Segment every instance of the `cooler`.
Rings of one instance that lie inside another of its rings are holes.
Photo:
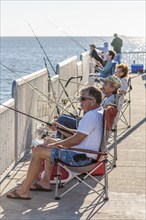
[[[131,67],[131,72],[134,73],[139,73],[137,72],[142,73],[144,69],[144,65],[142,64],[132,64]]]

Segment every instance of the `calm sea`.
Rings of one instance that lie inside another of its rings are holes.
[[[2,103],[6,101],[11,98],[11,92],[12,84],[13,80],[17,79],[23,76],[39,70],[45,68],[44,58],[45,56],[40,46],[35,37],[1,37],[0,46],[1,58],[0,62],[9,68],[17,74],[15,74],[0,65],[0,102]],[[112,39],[111,37],[70,37],[68,36],[64,37],[38,37],[39,40],[53,67],[56,71],[56,64],[64,60],[73,56],[77,55],[79,61],[81,53],[85,51],[85,49],[89,51],[89,44],[95,43],[97,47],[101,47],[105,41],[109,43],[109,46]],[[123,36],[124,46],[122,51],[145,51],[144,38],[131,38]],[[47,62],[48,67],[51,76],[56,75],[48,62]]]

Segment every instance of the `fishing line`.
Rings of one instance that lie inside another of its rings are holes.
[[[45,56],[47,59],[51,67],[55,74],[56,76],[57,74],[54,68],[47,55],[43,47],[35,33],[30,24],[26,21],[26,22],[34,35],[38,43],[42,50],[45,55]]]
[[[36,35],[33,30],[30,24],[27,22],[27,23],[35,37],[39,45],[43,52],[51,67],[55,74],[57,75],[57,73],[54,68],[52,64],[45,51],[41,43]],[[66,95],[68,98],[68,99],[70,102],[73,108],[75,109],[75,108],[70,99],[68,94],[65,89],[61,81],[59,79],[59,82]]]
[[[80,83],[83,77],[81,76],[72,76],[74,77],[70,77],[68,81],[67,79],[65,86],[64,85],[65,89],[69,83],[72,79],[78,79],[79,77],[80,81]],[[59,101],[63,93],[63,91],[62,91],[58,99]],[[50,119],[52,116],[53,115],[50,115]],[[77,82],[76,84],[78,85]],[[53,108],[53,110],[52,113],[54,110]],[[70,103],[72,104],[72,102]],[[77,113],[76,115],[78,115]],[[80,84],[79,83],[79,85],[80,85]],[[73,107],[74,106],[72,106],[72,107]]]
[[[12,70],[8,67],[1,63],[0,64],[0,65],[7,69],[8,70],[13,73],[20,78],[25,82],[27,83],[25,84],[27,84],[37,92],[41,93],[39,95],[41,94],[42,95],[47,98],[47,102],[48,100],[48,96],[44,93],[41,91],[36,87],[22,77],[17,73]],[[49,102],[48,104],[50,105]]]
[[[78,45],[81,49],[84,49],[84,51],[88,51],[83,45],[72,36],[69,35],[69,33],[61,28],[60,28],[55,24],[54,23],[49,21],[50,25],[51,24],[57,29],[61,32],[73,42]]]
[[[47,103],[51,106],[48,100],[48,99],[53,102],[53,103],[57,105],[62,109],[68,113],[70,114],[70,112],[65,109],[60,105],[57,103],[52,99],[45,94],[36,87],[34,86],[29,82],[22,77],[18,74],[16,73],[12,70],[3,64],[1,62],[0,65],[4,67],[11,72],[15,74],[19,77],[25,82],[27,83],[25,84],[27,84],[37,92],[41,93],[39,94],[43,99],[44,97],[47,98]]]

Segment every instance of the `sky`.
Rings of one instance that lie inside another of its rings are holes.
[[[118,33],[119,35],[134,36],[146,36],[146,21],[146,0],[123,0],[119,1],[119,0],[86,1],[82,0],[74,1],[68,0],[64,1],[60,0],[61,1],[37,0],[39,1],[23,0],[25,1],[19,0],[15,1],[11,0],[0,0],[0,7],[1,11],[0,20],[0,31],[1,36],[33,36],[32,29],[37,36],[64,36],[68,35],[73,36],[113,36],[114,33]]]

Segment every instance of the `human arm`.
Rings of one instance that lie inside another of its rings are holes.
[[[111,63],[113,62],[107,62],[105,66],[106,67],[97,67],[96,70],[100,72],[100,73],[104,75],[105,74],[109,73],[111,69],[113,64]]]
[[[104,68],[102,64],[98,61],[95,60],[96,66],[102,69]]]
[[[50,143],[49,145],[47,141],[44,145],[43,143],[43,146],[53,149],[51,148],[57,148],[61,146],[61,147],[66,148],[70,148],[81,143],[84,139],[85,137],[86,139],[87,135],[83,133],[79,132],[75,133],[73,136],[66,138],[68,139],[61,140],[51,144]]]
[[[67,137],[69,137],[73,135],[76,131],[76,129],[72,129],[68,128],[65,126],[64,126],[57,122],[53,122],[55,123],[52,123],[51,127],[50,125],[49,128],[54,131],[58,130],[59,131]]]

